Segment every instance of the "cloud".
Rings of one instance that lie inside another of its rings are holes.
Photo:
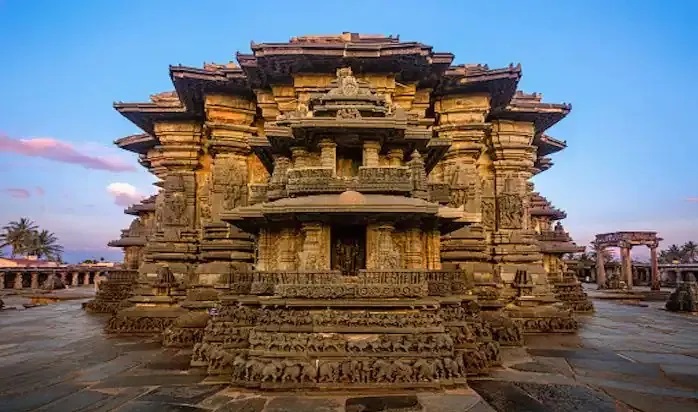
[[[37,186],[35,188],[35,192],[37,196],[43,196],[45,194],[45,190],[41,187]]]
[[[123,172],[136,170],[135,166],[127,163],[119,159],[107,156],[95,156],[86,154],[78,150],[68,143],[51,138],[14,139],[0,134],[0,152],[5,152],[14,153],[26,156],[42,158],[65,163],[76,164],[88,169],[112,171],[113,172]]]
[[[685,199],[688,202],[694,203],[698,203],[698,197],[694,197],[696,196],[692,197],[689,197]]]
[[[31,192],[25,189],[19,188],[8,188],[2,190],[10,196],[10,197],[18,199],[25,199],[31,197]]]
[[[139,193],[135,187],[127,183],[115,182],[110,184],[106,188],[107,192],[112,196],[116,205],[126,207],[139,202],[147,196]]]

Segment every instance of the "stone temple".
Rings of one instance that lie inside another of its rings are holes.
[[[164,346],[192,347],[192,367],[205,367],[209,374],[228,376],[233,385],[269,390],[315,388],[439,388],[463,385],[467,376],[482,373],[499,362],[499,345],[521,345],[521,333],[571,333],[577,328],[572,309],[579,310],[585,297],[564,273],[561,254],[578,249],[560,226],[552,231],[549,222],[560,219],[534,190],[529,178],[553,166],[548,156],[567,145],[545,133],[570,112],[571,105],[544,103],[540,94],[519,92],[520,65],[494,69],[478,64],[453,65],[454,56],[417,42],[403,42],[393,37],[345,33],[333,36],[302,36],[285,43],[252,43],[252,54],[237,54],[237,64],[204,64],[203,68],[170,66],[174,91],[153,95],[149,103],[116,103],[115,108],[144,132],[115,141],[119,147],[138,154],[141,164],[158,177],[159,194],[126,211],[139,217],[114,245],[126,248],[128,267],[139,272],[127,288],[122,279],[112,296],[127,293],[130,297],[114,308],[106,331],[117,334],[162,334]]]

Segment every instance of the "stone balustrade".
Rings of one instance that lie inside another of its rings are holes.
[[[336,177],[333,169],[324,167],[288,169],[288,181],[286,185],[286,195],[291,196],[326,193],[339,193],[350,190],[366,193],[401,193],[406,194],[411,192],[413,188],[409,168],[402,166],[369,167],[360,166],[356,177]],[[277,197],[276,192],[270,190],[270,197]]]
[[[74,266],[67,267],[10,267],[0,268],[0,289],[39,289],[48,278],[52,274],[61,279],[64,284],[74,287],[84,285],[98,284],[100,279],[108,275],[110,271],[121,270],[117,268]]]

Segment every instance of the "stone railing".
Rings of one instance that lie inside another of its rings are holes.
[[[334,176],[332,168],[324,168],[320,167],[310,168],[288,169],[286,195],[292,196],[328,193],[339,193],[350,190],[366,193],[398,193],[407,194],[411,192],[412,186],[408,168],[403,166],[365,167],[361,166],[356,177],[347,178]],[[277,188],[273,193],[269,189],[267,199],[278,198],[281,191]]]
[[[65,267],[10,267],[0,268],[0,289],[21,289],[25,288],[38,289],[43,285],[50,275],[58,276],[65,285],[75,286],[95,284],[95,280],[103,276],[109,277],[111,272],[122,272],[121,268],[78,266],[69,266]]]
[[[387,192],[394,193],[407,193],[413,190],[408,167],[399,166],[375,167],[368,167],[360,166],[358,173],[358,184],[355,190],[368,193],[372,192],[381,193]]]

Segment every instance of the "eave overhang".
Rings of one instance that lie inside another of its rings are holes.
[[[563,103],[559,104],[551,103],[543,103],[541,94],[528,94],[517,91],[510,103],[506,107],[501,109],[493,108],[488,117],[488,121],[501,120],[505,120],[527,122],[533,123],[535,131],[534,135],[542,134],[547,130],[568,115],[572,108],[571,104]]]
[[[449,67],[445,72],[434,89],[434,96],[454,94],[486,93],[490,95],[492,110],[504,109],[511,101],[516,93],[517,86],[522,74],[521,64],[511,65],[505,68],[491,69],[486,65],[475,65],[469,64]]]
[[[153,135],[142,133],[123,137],[114,141],[114,144],[120,148],[137,154],[144,155],[150,150],[160,143],[158,141]]]

